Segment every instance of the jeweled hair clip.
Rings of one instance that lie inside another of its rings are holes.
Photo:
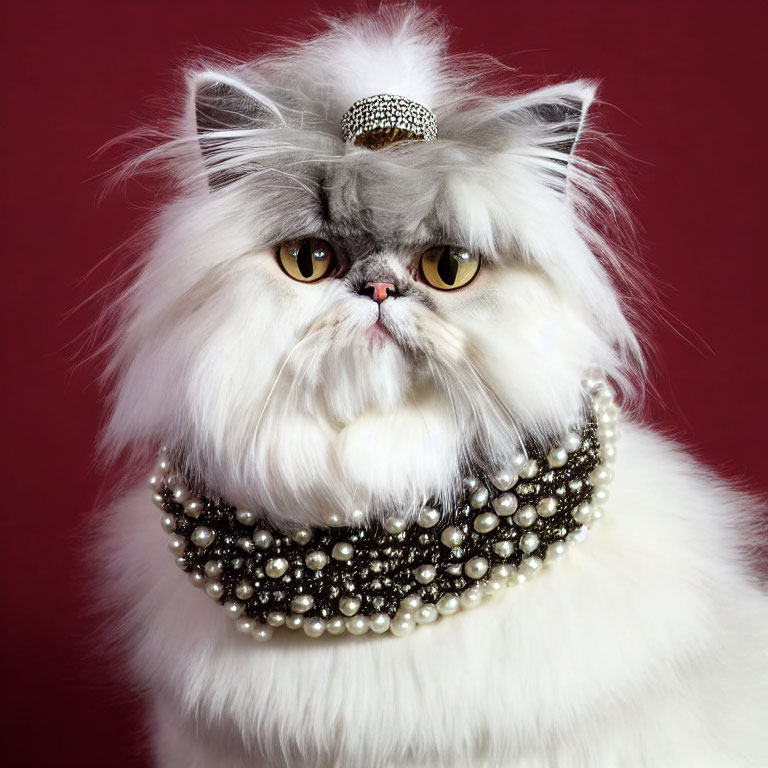
[[[341,121],[343,141],[374,150],[399,142],[419,140],[430,141],[437,137],[437,123],[434,114],[425,106],[408,98],[392,94],[380,94],[357,100],[344,114]]]

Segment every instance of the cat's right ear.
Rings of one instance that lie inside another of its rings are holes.
[[[272,101],[230,76],[212,72],[204,72],[195,76],[192,81],[192,89],[195,124],[210,189],[217,190],[248,174],[247,160],[243,155],[244,144],[259,130],[278,128],[286,124],[278,108]]]

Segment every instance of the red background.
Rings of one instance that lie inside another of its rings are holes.
[[[102,412],[94,364],[75,367],[77,336],[95,320],[99,301],[67,314],[108,280],[116,264],[108,260],[81,283],[83,276],[133,231],[151,194],[138,182],[98,203],[102,174],[116,162],[113,154],[97,159],[92,154],[109,139],[155,117],[155,105],[179,85],[177,63],[201,45],[238,54],[257,52],[256,33],[286,33],[311,13],[316,4],[299,0],[284,5],[255,0],[144,2],[5,2],[2,14],[3,77],[0,91],[2,143],[3,351],[3,619],[3,742],[6,766],[144,766],[139,708],[105,664],[94,639],[95,621],[88,616],[82,534],[102,480],[94,467],[93,446]],[[642,228],[643,258],[662,289],[672,324],[656,319],[652,376],[657,392],[647,407],[651,417],[695,446],[704,460],[757,489],[768,490],[764,392],[768,383],[764,336],[766,263],[763,249],[766,213],[766,9],[761,2],[618,2],[612,1],[443,2],[443,8],[458,31],[457,50],[484,50],[529,74],[594,76],[603,79],[603,123],[631,154],[637,199],[630,202]],[[327,2],[322,10],[331,11],[351,4]]]

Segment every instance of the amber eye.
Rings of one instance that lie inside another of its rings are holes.
[[[314,238],[301,239],[285,241],[278,246],[277,256],[279,263],[288,276],[298,281],[307,283],[317,281],[329,274],[335,264],[336,258],[332,246],[326,241]]]
[[[432,286],[441,290],[453,290],[467,285],[475,276],[479,270],[480,262],[479,256],[463,248],[454,246],[437,246],[429,249],[422,254],[420,264],[421,272],[425,280]]]

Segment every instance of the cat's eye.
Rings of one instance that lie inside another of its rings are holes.
[[[326,241],[315,238],[306,238],[302,239],[289,240],[280,244],[277,251],[277,258],[280,265],[288,276],[298,281],[307,283],[317,281],[331,273],[336,262],[336,257],[332,246]]]
[[[435,288],[442,290],[453,290],[467,285],[477,274],[480,264],[480,257],[464,248],[453,246],[436,246],[429,249],[422,254],[420,262],[421,273],[426,282]]]

